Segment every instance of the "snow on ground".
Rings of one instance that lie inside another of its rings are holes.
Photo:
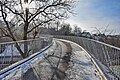
[[[72,42],[68,41],[67,40],[68,44],[69,42],[72,48],[71,58],[67,69],[60,69],[62,64],[62,60],[59,66],[59,69],[62,70],[66,70],[65,72],[66,76],[65,76],[64,80],[101,80],[101,77],[95,66],[89,57],[87,57],[85,52],[77,45],[74,43],[70,43]],[[42,80],[50,80],[52,76],[53,72],[54,74],[54,69],[52,69],[49,63],[44,59],[42,60],[38,61],[40,62],[37,61],[37,64],[33,64],[34,68],[34,70],[35,68],[38,74],[39,72],[38,76],[40,76]],[[65,42],[67,41],[64,40],[56,40],[56,43],[49,49],[47,51],[45,55],[46,56],[51,54],[54,53],[54,56],[60,56],[60,46],[61,44],[62,52],[62,56],[63,58],[67,50],[68,45],[67,47],[64,43]],[[57,62],[58,62],[58,58],[53,57],[49,57],[49,61],[50,60],[52,65],[56,66]],[[59,80],[59,79],[54,77],[54,80]],[[58,46],[57,44],[59,43],[60,45]]]
[[[87,58],[84,54],[84,51],[78,51],[74,52],[74,53],[71,57],[71,62],[69,62],[70,66],[70,67],[66,72],[66,73],[68,76],[68,80],[100,80],[100,77],[98,72],[91,60]]]
[[[72,49],[72,53],[71,58],[69,63],[69,67],[65,73],[67,74],[66,78],[63,80],[101,80],[101,78],[98,71],[97,70],[95,66],[92,62],[89,57],[86,56],[86,54],[80,47],[73,43],[71,43]],[[68,40],[67,42],[69,42]]]

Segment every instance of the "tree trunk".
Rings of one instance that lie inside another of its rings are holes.
[[[23,40],[28,40],[27,39],[27,32],[29,24],[28,21],[28,12],[29,12],[28,8],[26,8],[25,12],[26,16],[25,14],[26,18],[26,19],[24,27],[24,35]],[[25,54],[24,58],[27,57],[28,57],[28,42],[26,41],[24,43],[24,54]]]

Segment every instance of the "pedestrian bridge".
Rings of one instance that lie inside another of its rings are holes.
[[[119,80],[120,78],[120,48],[115,47],[98,41],[81,37],[67,36],[52,36],[50,37],[45,37],[32,40],[22,41],[13,42],[3,43],[0,44],[0,80]],[[23,60],[17,48],[16,47],[17,44],[23,52],[24,50],[24,43],[26,43],[27,41],[29,56]]]

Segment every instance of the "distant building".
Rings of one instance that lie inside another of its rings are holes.
[[[92,39],[97,40],[99,40],[99,36],[98,38],[97,34],[92,34]]]
[[[104,34],[98,34],[99,41],[100,41],[104,42],[107,38],[108,37]]]
[[[88,32],[82,32],[81,35],[82,37],[91,38],[92,37],[90,33]]]

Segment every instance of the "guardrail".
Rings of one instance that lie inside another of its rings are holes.
[[[14,42],[0,43],[0,70],[1,68],[0,75],[0,79],[1,79],[7,76],[7,75],[11,75],[15,70],[24,69],[25,69],[26,65],[30,64],[29,65],[31,64],[29,63],[38,57],[46,50],[52,45],[52,38],[48,37],[50,38],[47,38],[43,37],[45,38],[40,38],[36,39],[26,40],[27,41],[23,40]],[[20,54],[20,53],[16,47],[16,44],[19,45],[20,48],[23,52],[24,50],[24,44],[27,43],[28,47],[29,55],[27,56],[30,56],[24,59],[22,57]]]
[[[116,78],[113,80],[117,80],[115,79],[119,80],[120,78],[120,48],[119,48],[106,44],[105,43],[90,39],[81,37],[69,36],[53,36],[56,38],[64,39],[69,40],[75,42],[81,46],[92,56],[103,72],[104,74],[108,79],[108,80],[112,80],[114,79],[110,79],[109,74],[111,74]],[[103,71],[106,69],[103,69],[106,67],[107,69],[109,71]],[[104,65],[105,67],[103,68]],[[102,66],[101,64],[102,62]]]

